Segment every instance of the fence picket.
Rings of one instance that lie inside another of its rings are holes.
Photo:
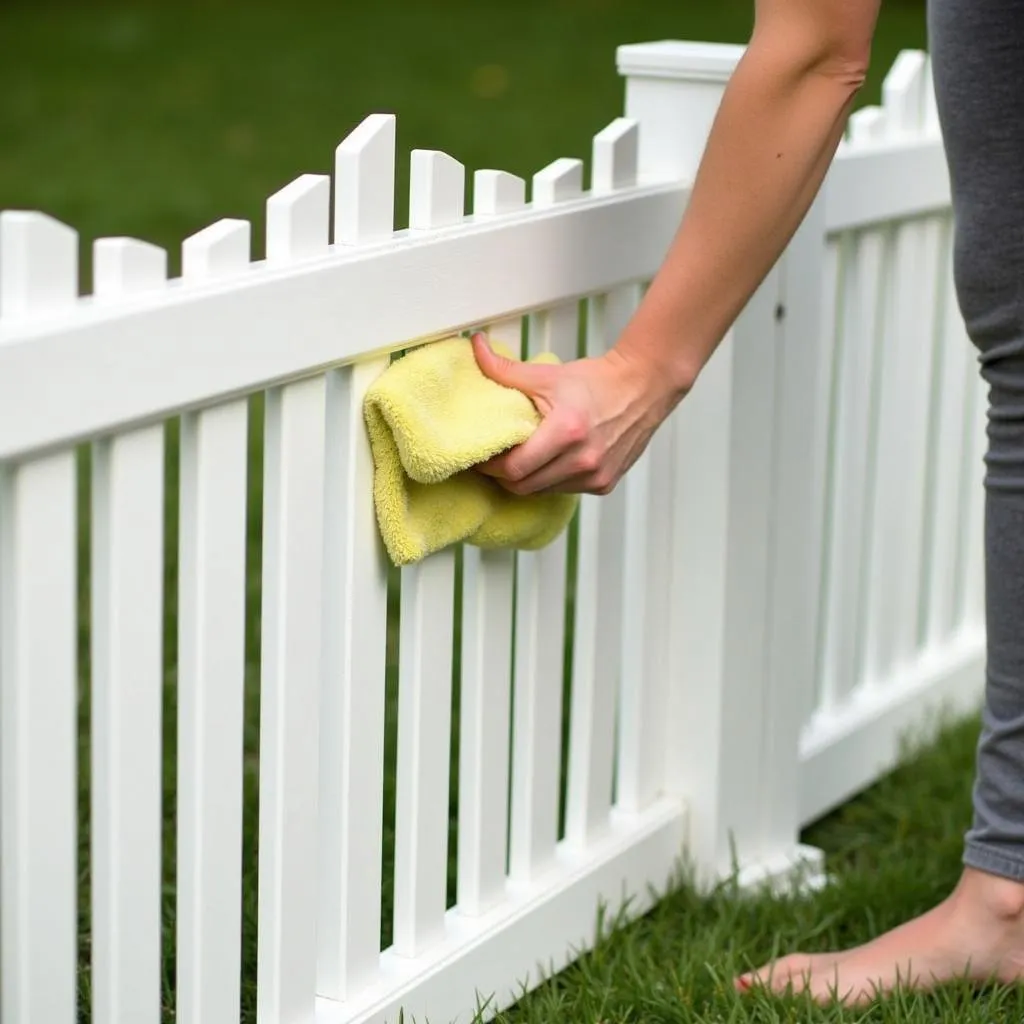
[[[504,896],[508,831],[509,734],[511,707],[511,647],[515,558],[513,551],[485,551],[467,544],[463,551],[463,610],[461,691],[460,695],[459,822],[457,904],[461,913],[477,916],[494,906]],[[474,175],[474,218],[492,218],[521,209],[525,203],[525,180],[502,172],[484,170]],[[515,317],[493,323],[488,330],[490,338],[520,352],[523,320]]]
[[[897,574],[903,564],[902,558],[893,563],[892,549],[901,541],[898,502],[900,489],[901,463],[900,412],[905,381],[900,376],[900,353],[893,310],[896,300],[893,295],[903,284],[896,277],[895,231],[889,231],[883,253],[882,322],[878,329],[881,341],[878,351],[879,394],[875,413],[870,520],[870,546],[867,557],[867,585],[863,634],[862,683],[868,686],[876,685],[891,668],[895,649],[895,602],[900,586]]]
[[[276,264],[294,262],[307,258],[325,255],[328,249],[330,222],[330,176],[306,173],[295,179],[268,199],[266,207],[266,253],[268,262]]]
[[[49,1024],[72,1024],[76,1019],[77,948],[76,677],[76,479],[74,451],[62,451],[0,470],[0,826],[0,974],[0,1018],[6,1021],[45,1021]],[[5,322],[68,308],[77,298],[77,233],[52,218],[34,212],[0,212],[0,314]]]
[[[161,1010],[161,966],[162,714],[164,434],[162,424],[138,428],[94,443],[92,467],[92,854],[92,1018],[116,1024],[158,1022]],[[94,246],[94,297],[102,303],[159,287],[166,281],[167,255],[163,249],[131,239],[99,239]]]
[[[942,339],[941,288],[945,280],[941,257],[946,236],[944,218],[932,216],[922,223],[908,224],[905,229],[916,233],[919,256],[914,261],[916,317],[909,307],[903,314],[904,344],[916,350],[918,366],[913,397],[913,418],[909,424],[912,432],[907,439],[912,469],[906,479],[908,497],[903,509],[906,537],[915,539],[908,545],[909,567],[903,579],[897,653],[905,661],[920,652],[924,637],[922,625],[927,615],[929,601],[927,591],[930,569],[927,559],[932,526],[929,520],[935,509],[928,504],[931,477],[929,466],[937,391],[934,386],[935,373],[941,369]],[[903,296],[910,306],[910,294]]]
[[[265,418],[260,757],[258,1010],[261,1020],[311,1022],[315,1012],[316,978],[316,926],[317,808],[324,483],[325,379],[318,376],[268,391]],[[286,264],[327,252],[330,209],[330,178],[305,174],[267,201],[267,260]]]
[[[667,555],[670,549],[674,503],[673,483],[675,447],[670,417],[654,437],[623,483],[626,491],[622,642],[620,743],[617,778],[617,803],[622,809],[636,813],[646,808],[659,794],[664,777],[665,721],[662,711],[668,686],[668,653],[671,627],[668,605],[671,582],[671,563]],[[639,304],[640,294],[638,288],[632,305]]]
[[[863,381],[853,379],[863,354],[849,351],[858,342],[851,339],[850,323],[836,317],[837,305],[845,293],[840,284],[841,273],[845,284],[851,279],[852,238],[844,248],[840,239],[826,239],[825,244],[825,263],[822,276],[824,345],[833,348],[833,365],[831,379],[823,385],[829,390],[828,427],[830,436],[826,467],[825,511],[821,603],[815,671],[815,696],[809,711],[831,708],[843,694],[843,628],[849,616],[846,604],[850,588],[846,573],[858,569],[856,564],[846,565],[844,558],[851,511],[855,511],[858,491],[852,489],[852,481],[856,479],[856,470],[849,449],[853,440],[848,423],[861,412]],[[850,306],[857,310],[857,296],[853,293]]]
[[[884,587],[876,612],[878,617],[871,677],[876,678],[916,655],[922,575],[922,545],[927,457],[927,434],[934,348],[940,222],[931,217],[927,222],[911,222],[895,227],[892,280],[887,305],[889,348],[885,356],[891,359],[884,376],[879,429],[876,532],[879,566],[883,571]],[[924,114],[924,54],[904,50],[886,78],[883,94],[889,140],[920,133]],[[922,335],[929,340],[923,346],[919,340]]]
[[[857,505],[846,509],[839,522],[850,531],[850,542],[845,551],[845,566],[840,572],[844,592],[836,595],[837,609],[841,608],[835,667],[839,674],[832,688],[836,698],[876,679],[878,616],[875,611],[884,583],[878,560],[882,552],[879,537],[885,519],[880,519],[881,497],[878,490],[886,481],[881,473],[880,434],[884,421],[885,371],[892,358],[887,303],[890,299],[893,252],[892,228],[888,224],[855,234],[855,248],[843,286],[844,332],[849,332],[848,352],[865,357],[860,371],[851,373],[851,380],[863,381],[862,408],[851,400],[850,414],[861,408],[859,421],[849,423],[850,494],[859,481],[864,481]],[[883,107],[869,106],[858,111],[850,118],[850,143],[861,147],[885,140],[888,132],[888,117]]]
[[[454,548],[435,554],[420,564],[404,568],[402,581],[395,856],[395,886],[394,953],[406,957],[416,957],[443,933],[446,902],[453,609],[455,575]]]
[[[513,741],[509,871],[517,881],[528,881],[552,864],[558,836],[567,546],[564,534],[540,552],[519,552],[517,558],[516,648],[514,682]],[[529,328],[529,355],[551,350],[566,362],[577,355],[578,306],[571,302],[531,316]],[[583,165],[580,160],[560,159],[534,176],[533,204],[548,207],[581,194]]]
[[[525,204],[526,186],[524,179],[505,172],[494,170],[478,170],[474,175],[474,198],[473,217],[478,220],[494,218],[523,208]],[[518,322],[520,318],[513,318]]]
[[[878,309],[884,236],[875,229],[848,238],[840,266],[841,284],[838,360],[835,395],[831,513],[828,584],[821,667],[821,707],[826,709],[842,702],[860,681],[861,661],[857,638],[863,635],[860,619],[862,594],[867,580],[863,561],[868,527],[867,509],[871,493],[870,469],[875,372],[878,343]]]
[[[240,1010],[240,960],[246,505],[247,495],[247,402],[242,398],[181,417],[181,471],[179,585],[177,921],[177,1015],[182,1024],[206,1024],[238,1017]],[[223,220],[187,239],[183,245],[183,278],[187,281],[226,276],[242,271],[249,263],[250,225],[246,221]]]
[[[626,489],[619,487],[608,496],[583,495],[581,499],[577,563],[576,605],[566,810],[566,840],[574,846],[585,847],[607,829],[613,796],[616,715],[621,663]],[[595,136],[593,148],[592,190],[599,195],[636,184],[638,124],[632,119],[618,118]],[[627,286],[588,300],[586,356],[598,357],[614,344],[640,299],[636,286]]]
[[[926,102],[925,97],[930,72],[926,54],[918,50],[906,49],[901,51],[883,80],[883,107],[886,117],[888,138],[915,137],[921,134],[924,127]]]
[[[899,510],[895,505],[898,500],[902,467],[899,456],[901,444],[899,418],[906,381],[900,378],[900,351],[894,307],[897,301],[894,295],[904,283],[896,279],[896,228],[888,232],[883,256],[883,294],[881,300],[882,319],[877,329],[882,341],[879,350],[879,391],[874,430],[871,522],[871,538],[867,576],[866,615],[862,640],[864,647],[862,684],[869,686],[876,685],[890,669],[894,653],[895,599],[900,586],[897,574],[902,561],[898,554],[894,564],[892,550],[899,542]]]
[[[592,193],[604,194],[635,185],[637,181],[638,167],[639,125],[635,119],[618,117],[594,137],[592,160]]]
[[[320,760],[320,848],[318,886],[318,994],[339,1000],[352,998],[377,978],[380,961],[384,773],[385,679],[388,571],[373,507],[373,465],[363,417],[363,398],[368,387],[389,363],[378,357],[328,373],[325,485]],[[394,229],[395,117],[373,114],[336,148],[333,233],[336,245],[360,245],[390,237]]]
[[[116,301],[122,296],[154,290],[165,285],[167,272],[167,252],[158,246],[131,238],[103,238],[96,241],[93,248],[93,297],[97,302]]]
[[[608,826],[614,790],[616,712],[621,669],[626,490],[620,486],[607,496],[583,495],[580,510],[573,668],[571,702],[566,827],[567,842],[581,848],[597,839]],[[636,288],[628,286],[588,301],[586,351],[589,358],[599,356],[614,343],[636,306]]]
[[[398,956],[415,957],[443,932],[446,903],[453,627],[454,621],[455,548],[449,548],[402,570],[397,786],[396,805],[394,951]],[[417,150],[412,153],[410,204],[410,228],[427,231],[456,223],[464,214],[465,172],[463,166],[445,153]]]
[[[622,635],[612,642],[618,646],[611,658],[622,657],[620,743],[616,789],[619,807],[633,811],[641,810],[656,796],[664,775],[664,716],[658,712],[667,684],[669,570],[674,432],[666,423],[618,489],[625,492],[619,507],[605,510],[611,519],[608,525],[618,533],[619,556],[610,558],[611,573],[623,574],[599,585],[624,590],[617,609]],[[593,188],[598,194],[637,184],[639,126],[635,120],[619,117],[594,137]],[[616,290],[619,308],[604,343],[611,347],[642,298],[642,288],[634,283]],[[600,700],[614,699],[614,676],[611,685],[603,678]],[[602,707],[599,718],[601,731],[607,727],[608,710]],[[591,752],[612,759],[610,745],[605,753]],[[602,800],[598,817],[603,818],[605,811]]]
[[[466,546],[463,556],[463,643],[460,706],[460,769],[457,903],[462,914],[480,915],[500,901],[505,885],[508,827],[509,735],[511,684],[511,630],[513,607],[514,555],[507,551],[484,551]],[[492,331],[492,336],[500,341],[500,335]]]
[[[411,229],[428,231],[458,223],[464,215],[465,169],[460,163],[447,154],[438,151],[414,150],[411,155],[410,205],[409,221]]]
[[[930,494],[930,504],[933,510],[927,558],[929,581],[922,638],[927,646],[947,640],[955,625],[957,540],[964,528],[961,513],[963,491],[975,485],[976,479],[965,485],[961,478],[966,440],[964,427],[967,398],[966,382],[976,376],[971,357],[972,349],[966,334],[954,287],[952,263],[952,218],[946,221],[946,232],[942,247],[944,304],[939,347],[936,404],[932,422],[934,435],[931,456],[933,483]]]

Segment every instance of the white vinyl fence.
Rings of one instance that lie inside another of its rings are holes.
[[[600,904],[642,913],[685,857],[710,881],[737,865],[746,884],[822,867],[819,854],[798,845],[800,828],[888,770],[904,733],[940,706],[975,707],[983,670],[981,515],[982,396],[950,284],[951,206],[926,57],[904,52],[887,78],[884,107],[856,113],[820,200],[687,399],[614,494],[585,500],[571,532],[540,553],[449,551],[390,575],[376,531],[361,396],[395,350],[481,325],[508,342],[573,358],[613,344],[667,249],[738,47],[660,42],[621,48],[626,112],[595,137],[587,189],[582,160],[560,159],[526,183],[500,171],[477,171],[467,216],[464,167],[442,152],[413,152],[409,230],[394,232],[395,119],[372,115],[337,148],[333,185],[327,176],[303,175],[267,201],[266,261],[251,261],[249,223],[224,219],[184,241],[182,278],[166,281],[166,252],[130,238],[95,241],[92,295],[78,296],[78,235],[41,213],[0,214],[0,928],[3,1024],[71,1024],[80,1008],[102,1024],[156,1024],[164,1010],[163,944],[174,937],[173,995],[180,1024],[224,1024],[241,1018],[243,907],[258,906],[257,1020],[271,1024],[470,1020],[479,1003],[492,1013],[593,942]],[[246,752],[246,600],[259,600],[258,890],[243,885]],[[248,450],[254,396],[262,396],[263,469]],[[246,561],[252,503],[262,520],[259,571]],[[90,937],[79,948],[78,898],[87,879]],[[173,804],[162,777],[165,755],[173,767]],[[449,792],[457,792],[456,828],[449,829]],[[86,780],[88,821],[75,810]]]

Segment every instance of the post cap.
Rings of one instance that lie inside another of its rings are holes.
[[[617,65],[619,73],[624,76],[665,78],[724,83],[730,78],[746,49],[745,45],[669,40],[654,42],[624,45],[617,48]]]

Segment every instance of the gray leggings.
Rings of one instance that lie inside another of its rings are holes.
[[[980,355],[981,373],[989,389],[988,451],[986,459],[985,557],[988,648],[986,694],[974,792],[974,820],[965,842],[964,864],[988,872],[1024,882],[1024,0],[929,0],[930,46],[940,116],[952,180],[955,227],[955,279],[959,303],[970,336]]]

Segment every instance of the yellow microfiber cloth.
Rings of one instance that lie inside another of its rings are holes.
[[[568,525],[578,505],[579,495],[548,494],[517,496],[471,468],[527,440],[540,423],[540,415],[527,395],[492,381],[479,370],[469,339],[454,337],[421,346],[390,364],[365,393],[364,410],[374,464],[374,498],[379,528],[389,556],[396,566],[414,563],[450,545],[464,541],[482,548],[540,549],[554,540]],[[546,353],[531,361],[557,363],[557,356]],[[494,350],[511,359],[510,351],[494,343]]]

